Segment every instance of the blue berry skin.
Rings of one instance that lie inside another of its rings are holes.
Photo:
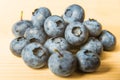
[[[83,22],[84,20],[85,13],[83,8],[79,5],[75,4],[71,5],[66,9],[64,15],[63,13],[63,18],[67,24],[68,23],[75,22],[76,21]]]
[[[17,37],[19,38],[15,38],[15,39],[11,41],[10,45],[10,49],[13,55],[14,54],[16,56],[21,57],[21,54],[22,50],[28,43],[27,39],[23,37]]]
[[[49,53],[52,54],[54,53],[54,49],[63,50],[69,50],[70,49],[70,45],[69,44],[64,38],[60,37],[56,37],[54,38],[50,38],[45,42],[44,46],[47,50],[48,48]]]
[[[85,43],[87,39],[89,34],[88,35],[88,30],[87,29],[82,23],[78,22],[73,22],[71,23],[66,27],[65,32],[65,39],[72,45],[76,46],[80,46],[84,43]]]
[[[102,54],[103,50],[103,46],[101,42],[97,39],[94,37],[89,37],[88,41],[83,45],[82,46],[80,49],[85,49],[90,51],[94,53],[99,55],[100,56]]]
[[[100,34],[102,30],[102,26],[97,20],[93,19],[90,19],[88,20],[83,23],[86,27],[88,30],[91,37],[98,37]]]
[[[103,30],[100,35],[99,38],[99,39],[101,42],[103,46],[103,49],[106,51],[110,51],[114,49],[116,44],[116,37],[110,32],[106,30]]]
[[[81,50],[77,52],[76,56],[78,61],[79,69],[80,71],[85,72],[95,72],[99,67],[101,63],[100,60],[99,56],[92,52],[88,50]]]
[[[41,68],[46,65],[49,57],[49,55],[46,49],[40,44],[36,42],[34,42],[29,44],[23,49],[21,55],[22,53],[22,59],[24,60],[25,64],[28,64],[26,65],[32,68]]]
[[[54,16],[49,16],[45,21],[44,25],[44,29],[48,36],[51,37],[59,37],[64,35],[65,27],[66,29],[65,25],[64,20],[60,17],[56,15],[52,15]]]
[[[49,9],[45,7],[41,7],[39,8],[34,10],[32,17],[32,21],[35,28],[39,29],[43,29],[44,24],[44,20],[45,21],[47,17],[51,16],[51,13]]]
[[[35,40],[40,43],[43,44],[44,44],[45,40],[46,42],[47,36],[43,30],[40,30],[36,28],[28,28],[25,33],[24,35],[27,40],[32,41],[30,40]]]
[[[51,55],[48,61],[48,66],[51,71],[58,76],[65,77],[72,75],[72,74],[75,70],[76,69],[77,59],[76,58],[71,52],[67,51],[60,51],[60,54],[56,53],[58,52],[53,52],[55,53]]]
[[[18,22],[13,25],[12,30],[13,34],[17,37],[21,37],[25,35],[24,34],[27,28],[33,27],[32,22],[27,20],[22,20]]]

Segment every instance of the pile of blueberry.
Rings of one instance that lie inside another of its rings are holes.
[[[102,30],[102,26],[97,20],[93,19],[91,19],[84,21],[85,14],[84,9],[80,6],[76,4],[72,4],[74,5],[71,5],[67,8],[62,16],[52,15],[49,9],[45,7],[41,7],[37,9],[36,8],[32,14],[32,18],[30,22],[30,20],[21,20],[14,24],[12,28],[12,31],[16,38],[10,42],[10,49],[11,51],[15,56],[22,57],[22,58],[26,65],[32,68],[41,68],[45,66],[46,65],[48,65],[48,68],[55,74],[59,76],[70,76],[75,70],[79,70],[81,72],[95,72],[99,67],[101,63],[100,56],[103,52],[103,50],[105,51],[109,51],[113,50],[116,44],[116,39],[114,35],[110,32],[106,30]]]

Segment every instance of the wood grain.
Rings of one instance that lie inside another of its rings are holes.
[[[72,80],[120,80],[120,30],[120,0],[58,0],[23,0],[0,0],[0,80],[69,80],[67,79]],[[101,57],[102,64],[101,65],[99,69],[94,73],[87,74],[83,73],[75,73],[71,76],[66,78],[59,77],[55,75],[46,67],[42,69],[37,69],[39,70],[32,69],[25,65],[22,59],[14,56],[10,51],[9,49],[9,45],[11,40],[14,39],[14,36],[11,31],[12,26],[16,21],[20,20],[20,13],[22,9],[24,12],[23,19],[31,19],[31,14],[34,10],[36,8],[44,6],[49,8],[51,11],[53,15],[59,15],[61,16],[64,12],[65,8],[71,4],[78,4],[82,6],[85,10],[85,16],[86,14],[85,20],[87,20],[89,18],[94,18],[101,22],[103,26],[103,29],[106,29],[110,31],[116,36],[117,40],[117,44],[115,50],[110,52],[103,52],[103,54]]]

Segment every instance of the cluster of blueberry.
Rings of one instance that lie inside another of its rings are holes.
[[[100,61],[100,56],[103,51],[103,50],[108,51],[109,51],[113,50],[116,44],[116,39],[114,35],[110,32],[106,30],[102,30],[102,26],[101,25],[98,21],[94,19],[90,19],[85,21],[84,20],[85,13],[83,8],[77,4],[73,4],[68,7],[65,11],[65,12],[62,16],[62,17],[55,15],[51,15],[51,13],[49,9],[44,7],[41,7],[35,10],[32,14],[32,19],[31,21],[27,20],[22,20],[14,24],[12,30],[13,34],[17,37],[15,39],[11,41],[10,45],[10,49],[13,54],[22,58],[27,65],[32,68],[41,68],[46,65],[48,64],[49,69],[55,74],[59,76],[68,76],[72,74],[76,69],[83,72],[92,72],[96,71],[99,67],[101,62]],[[76,54],[74,54],[73,50],[77,50]]]

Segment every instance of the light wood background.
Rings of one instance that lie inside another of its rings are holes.
[[[0,0],[0,80],[69,80],[67,79],[72,80],[120,80],[120,0]],[[32,69],[25,65],[22,59],[14,56],[10,51],[9,49],[9,45],[11,40],[14,39],[14,36],[11,31],[12,26],[16,21],[20,20],[20,13],[22,9],[24,12],[23,18],[26,19],[31,19],[31,14],[34,10],[36,8],[44,6],[49,8],[51,11],[53,15],[62,15],[64,12],[65,8],[72,4],[78,4],[82,6],[85,10],[85,15],[86,13],[85,20],[86,20],[89,18],[94,18],[101,22],[103,26],[103,29],[106,29],[110,31],[116,36],[117,40],[117,44],[115,50],[110,52],[104,52],[102,57],[101,58],[102,63],[100,68],[99,68],[97,72],[88,74],[76,73],[74,73],[71,77],[63,78],[56,76],[47,68],[45,68],[37,70]]]

